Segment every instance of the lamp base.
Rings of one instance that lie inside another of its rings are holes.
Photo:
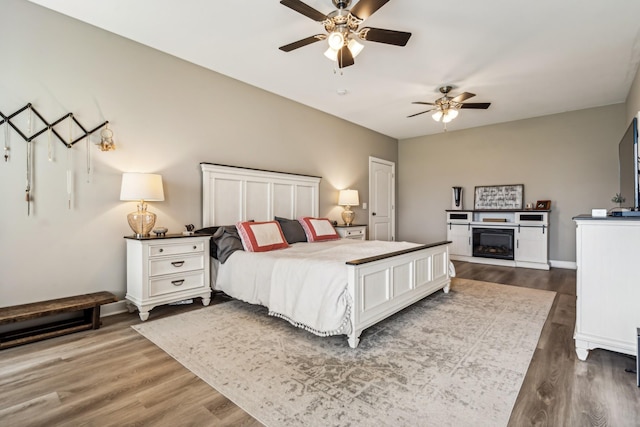
[[[155,224],[156,218],[156,214],[147,211],[147,207],[146,203],[138,204],[138,211],[127,214],[127,220],[134,233],[136,238],[148,237]]]
[[[345,206],[345,210],[342,212],[341,216],[345,225],[349,226],[352,224],[355,217],[355,213],[354,212],[350,210],[350,206]]]

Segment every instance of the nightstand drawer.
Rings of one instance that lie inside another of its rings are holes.
[[[149,286],[149,297],[173,293],[196,288],[205,288],[204,271],[198,271],[191,273],[179,274],[170,276],[166,276],[159,278],[150,279]]]
[[[184,242],[172,244],[165,244],[149,245],[149,257],[159,256],[181,254],[186,254],[200,252],[204,252],[204,244],[201,240],[200,242]]]
[[[162,258],[158,257],[150,260],[149,265],[149,275],[150,277],[167,274],[171,274],[186,271],[200,270],[204,268],[204,257],[202,254],[198,255],[194,255],[165,257]]]
[[[364,228],[360,227],[356,229],[346,229],[343,231],[345,239],[346,238],[352,238],[364,236],[365,232]]]

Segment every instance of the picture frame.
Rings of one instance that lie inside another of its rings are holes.
[[[475,186],[474,197],[474,210],[519,210],[523,209],[524,190],[524,184],[514,184],[510,185],[502,185],[480,186]]]
[[[534,210],[550,210],[551,202],[550,200],[540,200],[538,201],[537,201],[534,207]]]

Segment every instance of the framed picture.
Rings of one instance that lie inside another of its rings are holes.
[[[515,185],[504,185],[482,186],[476,186],[474,196],[474,210],[519,210],[523,208],[524,184],[517,184]]]
[[[537,210],[549,210],[551,205],[551,201],[549,200],[540,200],[538,201],[537,201],[535,206],[534,209]]]

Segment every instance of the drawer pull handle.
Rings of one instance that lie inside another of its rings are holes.
[[[163,248],[160,248],[159,251],[160,253],[163,252]]]
[[[183,266],[183,265],[185,261],[174,261],[176,262],[171,262],[171,264],[175,267],[179,267]]]
[[[193,248],[195,251],[197,248],[197,246],[194,245]]]
[[[175,280],[170,282],[175,286],[181,286],[184,282],[186,280],[182,279],[180,280]]]

